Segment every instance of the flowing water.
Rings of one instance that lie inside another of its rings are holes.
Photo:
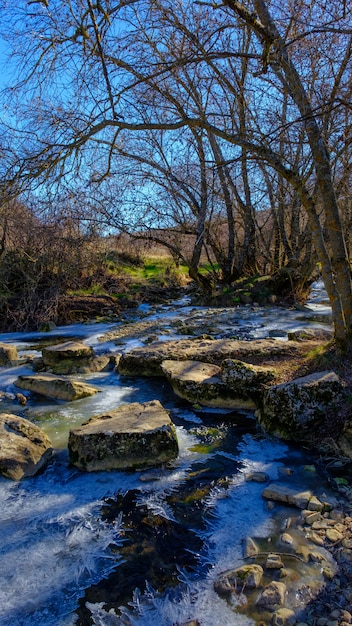
[[[253,414],[215,410],[198,411],[176,397],[164,379],[126,378],[112,372],[76,376],[99,387],[101,394],[70,403],[30,398],[25,408],[2,399],[0,409],[24,416],[38,424],[49,436],[55,449],[54,460],[45,471],[36,477],[15,482],[0,477],[0,626],[47,626],[96,625],[172,626],[197,618],[202,626],[250,624],[254,622],[216,595],[213,586],[218,573],[241,564],[243,538],[250,536],[267,541],[277,532],[280,508],[270,512],[261,497],[263,486],[245,479],[248,471],[264,471],[273,480],[278,480],[281,466],[294,467],[299,484],[321,493],[328,488],[321,476],[302,470],[311,460],[293,447],[258,433]],[[68,431],[91,417],[125,403],[158,399],[169,410],[176,427],[180,450],[178,458],[167,466],[146,472],[111,472],[83,473],[69,465],[67,447]],[[223,333],[235,333],[248,339],[279,335],[283,329],[297,329],[308,324],[297,319],[297,311],[243,307],[236,310],[236,321],[229,324],[229,311],[224,311]],[[180,304],[153,310],[143,307],[132,315],[134,322],[140,317],[163,324],[160,336],[171,339],[178,335],[174,321],[192,318],[194,324],[205,311]],[[99,341],[113,325],[91,324],[61,328],[49,333],[57,338],[79,337],[100,352],[117,352],[112,340]],[[39,354],[41,342],[50,335],[14,333],[0,336],[0,341],[16,343],[20,354]],[[33,373],[27,364],[12,368],[0,368],[0,390],[15,394],[14,381],[20,373]],[[119,352],[141,344],[141,340],[126,335],[118,347]],[[327,312],[316,287],[312,309]],[[291,603],[304,602],[295,596]]]

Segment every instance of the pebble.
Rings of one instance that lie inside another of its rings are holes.
[[[342,541],[343,537],[342,533],[341,533],[336,530],[332,528],[328,528],[326,532],[326,536],[328,540],[334,543]]]

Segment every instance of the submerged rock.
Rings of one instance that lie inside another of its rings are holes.
[[[16,480],[35,475],[38,471],[45,467],[53,455],[53,449],[50,441],[45,433],[35,425],[25,419],[12,414],[2,413],[0,416],[0,473],[5,477]]]
[[[272,581],[269,585],[267,585],[259,597],[256,604],[260,606],[269,610],[273,610],[276,606],[283,606],[285,602],[286,586],[283,582]]]
[[[4,366],[11,365],[16,362],[18,358],[17,347],[13,345],[10,344],[0,343],[0,366]]]
[[[254,589],[260,586],[263,575],[263,568],[257,564],[247,564],[249,565],[244,565],[235,569],[226,571],[220,574],[216,581],[214,583],[214,588],[217,593],[222,596],[225,596],[231,593],[240,593],[243,588]]]
[[[72,464],[85,471],[120,469],[136,469],[157,466],[178,456],[178,443],[175,429],[168,414],[159,401],[151,401],[143,404],[139,403],[125,404],[107,414],[93,417],[79,428],[70,430],[68,446],[70,459]]]
[[[23,375],[18,377],[14,383],[16,387],[42,395],[50,398],[62,400],[71,401],[90,396],[98,392],[98,388],[80,381],[75,381],[56,376],[49,374],[42,374],[38,375]]]
[[[343,386],[338,376],[334,372],[326,371],[312,374],[273,386],[265,392],[262,411],[258,415],[260,424],[270,433],[285,439],[295,438],[300,440],[304,439],[304,434],[311,426],[323,421],[328,410],[333,410],[341,398],[343,391]]]
[[[166,360],[161,363],[162,371],[170,382],[175,393],[182,398],[187,400],[193,404],[198,404],[202,406],[212,407],[242,409],[255,408],[254,402],[242,394],[237,390],[233,391],[223,382],[220,375],[222,370],[219,366],[197,361],[182,361]]]

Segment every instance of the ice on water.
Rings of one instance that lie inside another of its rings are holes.
[[[120,519],[114,524],[102,522],[100,510],[105,498],[134,489],[139,491],[141,500],[155,513],[171,519],[173,514],[166,502],[166,495],[187,479],[187,473],[193,461],[206,462],[206,457],[193,450],[197,438],[186,430],[190,423],[199,424],[202,418],[189,409],[175,409],[180,424],[177,429],[181,455],[169,470],[161,470],[156,482],[140,482],[141,473],[107,472],[84,474],[69,466],[66,445],[68,429],[94,414],[103,412],[124,402],[146,401],[154,391],[167,405],[170,399],[160,382],[121,381],[116,373],[90,375],[84,379],[100,387],[103,393],[72,403],[63,403],[44,400],[28,410],[27,415],[48,431],[57,450],[54,461],[42,475],[17,483],[0,478],[0,626],[70,626],[75,622],[74,611],[85,589],[107,575],[119,563]],[[149,587],[136,592],[131,605],[122,609],[132,626],[166,626],[196,618],[205,626],[249,625],[250,620],[234,612],[212,589],[216,574],[240,562],[241,536],[264,536],[271,523],[267,510],[257,505],[262,486],[245,482],[246,470],[264,471],[273,479],[286,451],[286,444],[260,441],[245,434],[233,457],[235,469],[227,489],[214,488],[207,497],[206,507],[211,514],[202,533],[204,548],[199,557],[199,572],[191,576],[180,570],[180,587],[161,595]],[[79,336],[90,345],[97,345],[102,334],[108,329],[107,325],[77,325],[56,331],[65,336]],[[112,611],[107,612],[100,603],[89,605],[95,624],[106,626],[127,623]],[[16,368],[2,368],[0,374],[0,389],[14,391],[13,382],[19,374],[31,372],[24,364]],[[18,333],[0,336],[0,341],[16,342],[24,351],[37,336]],[[265,313],[246,310],[245,324],[251,320],[259,329],[259,319],[265,324]],[[267,311],[267,320],[274,325],[274,318]],[[111,543],[118,547],[112,554]],[[238,472],[238,459],[242,468]]]

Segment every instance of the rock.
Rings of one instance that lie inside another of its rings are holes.
[[[304,520],[306,524],[311,525],[319,520],[320,520],[321,516],[320,512],[312,512],[308,511],[305,513],[308,513],[304,516]]]
[[[352,459],[352,422],[349,420],[347,420],[344,425],[343,430],[341,434],[338,438],[336,442],[338,447],[346,458]]]
[[[294,611],[290,609],[285,608],[281,608],[273,614],[272,622],[273,626],[295,626],[297,619]]]
[[[266,561],[265,562],[265,569],[280,569],[284,567],[284,565],[279,554],[270,553],[267,557]]]
[[[332,328],[330,329],[305,329],[293,331],[288,331],[287,335],[289,340],[300,341],[314,340],[318,339],[322,341],[322,342],[326,342],[330,341],[333,337],[334,333]]]
[[[243,361],[231,359],[225,359],[221,364],[221,377],[224,383],[235,392],[242,395],[244,394],[249,397],[258,400],[262,395],[264,387],[275,378],[275,374],[273,370],[267,367],[261,367],[244,363]]]
[[[14,364],[18,359],[17,347],[13,345],[4,343],[0,343],[0,366],[5,366]]]
[[[220,375],[221,371],[219,366],[197,361],[182,361],[166,360],[161,363],[162,371],[169,381],[174,391],[177,395],[193,404],[198,404],[202,406],[225,408],[244,409],[255,408],[254,403],[249,398],[229,389],[221,379]]]
[[[342,396],[343,386],[338,376],[333,372],[326,371],[313,374],[284,383],[272,387],[264,393],[263,407],[258,417],[260,424],[270,433],[285,439],[304,440],[304,434],[314,425],[323,421],[328,411],[334,410]]]
[[[178,445],[175,429],[166,410],[162,406],[159,401],[151,401],[143,404],[137,403],[125,404],[107,414],[95,416],[79,428],[70,430],[68,446],[71,463],[83,470],[88,471],[119,469],[139,469],[156,466],[166,462],[176,457],[178,453]]]
[[[282,533],[282,535],[280,537],[280,542],[286,545],[288,545],[292,546],[294,542],[293,538],[292,537],[289,533]]]
[[[316,545],[323,546],[324,544],[324,540],[320,535],[315,532],[313,532],[306,536]]]
[[[252,538],[248,537],[244,539],[243,544],[243,554],[244,558],[252,558],[257,556],[259,552],[259,549],[257,545]]]
[[[263,568],[257,564],[250,564],[239,567],[233,570],[229,570],[220,574],[214,584],[214,588],[217,593],[222,596],[225,596],[231,593],[240,593],[243,589],[248,588],[253,589],[258,587],[261,582],[263,574]]]
[[[45,365],[50,366],[55,365],[66,359],[73,359],[90,358],[94,353],[92,348],[79,341],[70,341],[62,343],[56,345],[43,348],[42,355]]]
[[[342,534],[333,528],[328,528],[326,531],[326,537],[330,542],[334,543],[341,542],[343,538],[343,534]]]
[[[308,510],[317,512],[321,512],[323,510],[324,506],[319,500],[316,496],[313,495],[310,499],[308,503]]]
[[[252,482],[261,483],[268,482],[269,478],[268,474],[264,472],[248,472],[245,476],[245,480],[248,482]]]
[[[262,495],[265,499],[276,501],[278,502],[295,506],[300,509],[306,509],[312,497],[312,493],[309,491],[300,492],[290,487],[284,485],[278,484],[271,484],[263,490]]]
[[[110,357],[106,355],[96,356],[92,348],[79,341],[69,341],[67,342],[43,348],[42,352],[42,356],[44,367],[57,374],[87,373],[91,372],[104,371],[110,366]]]
[[[21,406],[25,406],[27,402],[27,398],[24,394],[20,393],[16,393],[15,396],[17,401]]]
[[[283,606],[285,602],[286,586],[283,582],[272,581],[269,585],[267,585],[257,600],[256,604],[269,610],[273,610],[277,606]]]
[[[273,357],[294,356],[300,353],[301,347],[300,342],[283,342],[272,339],[260,340],[253,342],[225,339],[212,340],[199,338],[174,341],[153,343],[149,346],[138,347],[122,355],[118,368],[119,374],[135,376],[162,376],[161,362],[165,360],[173,360],[178,361],[193,360],[220,365],[226,358],[249,361],[254,355],[266,358]]]
[[[278,474],[282,476],[291,476],[294,474],[294,470],[292,468],[288,467],[279,467],[278,470]]]
[[[50,398],[62,400],[71,401],[90,396],[98,392],[98,388],[80,381],[75,381],[56,376],[49,374],[40,374],[36,375],[23,375],[18,377],[14,383],[16,387],[42,395]]]
[[[26,419],[11,414],[1,413],[0,418],[0,473],[5,477],[15,480],[19,480],[25,477],[33,476],[47,465],[53,454],[53,449],[49,440],[45,433],[39,428]]]

